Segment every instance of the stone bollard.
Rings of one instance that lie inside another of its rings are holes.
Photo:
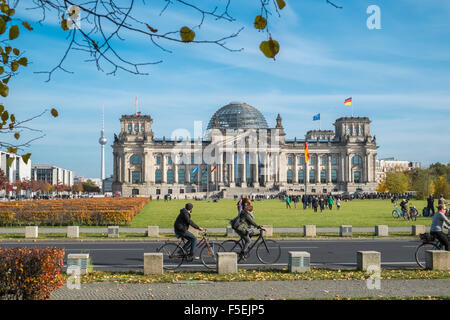
[[[273,229],[272,225],[263,225],[261,226],[267,230],[263,232],[265,237],[269,237],[273,236]]]
[[[227,226],[226,229],[226,235],[227,237],[237,235],[237,234],[234,229],[230,226]]]
[[[304,228],[304,236],[307,237],[315,237],[316,235],[316,226],[314,225],[305,225]]]
[[[425,253],[426,269],[435,270],[450,270],[450,251],[442,250],[427,250]]]
[[[117,238],[119,237],[119,226],[108,226],[108,237]]]
[[[199,235],[199,230],[196,229],[191,226],[189,226],[188,231],[192,233],[195,237],[198,237]]]
[[[381,270],[381,253],[376,251],[358,251],[357,254],[357,270],[366,271],[367,271],[369,267],[374,267],[379,269],[377,270]]]
[[[303,251],[295,252],[290,251],[289,254],[288,267],[288,271],[292,273],[293,272],[306,272],[310,271],[310,253],[308,252]]]
[[[225,274],[236,273],[238,272],[237,263],[237,254],[234,252],[217,252],[218,256],[217,269],[218,274]]]
[[[145,275],[154,274],[163,274],[163,254],[161,253],[144,253],[144,273]]]
[[[26,226],[25,229],[25,238],[38,238],[38,226]]]
[[[376,225],[375,228],[375,235],[378,236],[388,236],[389,234],[388,230],[388,226],[386,225]]]
[[[341,225],[340,228],[340,237],[351,237],[352,235],[352,226],[350,225]]]
[[[412,225],[412,233],[410,233],[414,236],[418,236],[418,235],[426,232],[426,229],[424,225]]]
[[[148,226],[147,229],[147,236],[150,237],[158,237],[159,235],[159,226]]]
[[[80,274],[86,274],[90,271],[88,270],[89,264],[89,254],[68,254],[67,259],[67,266],[68,268],[79,267],[80,271]]]
[[[67,229],[67,237],[70,238],[79,238],[79,226],[68,226]]]

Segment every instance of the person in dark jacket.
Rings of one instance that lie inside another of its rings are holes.
[[[434,199],[432,195],[430,194],[428,198],[427,199],[427,209],[429,216],[433,215],[435,214],[434,203]]]
[[[239,216],[239,220],[236,227],[236,232],[241,238],[244,242],[244,246],[241,253],[245,256],[248,252],[247,251],[250,244],[251,237],[254,235],[260,235],[251,227],[254,227],[261,230],[265,230],[263,227],[257,224],[254,218],[253,209],[252,205],[247,204],[241,212]]]
[[[184,208],[180,210],[180,213],[176,219],[174,224],[174,228],[175,234],[178,238],[182,237],[187,239],[186,250],[190,249],[188,253],[190,258],[199,259],[195,255],[197,244],[197,239],[195,235],[188,231],[189,225],[198,230],[203,231],[205,229],[200,227],[191,219],[191,215],[193,207],[192,203],[187,203]]]

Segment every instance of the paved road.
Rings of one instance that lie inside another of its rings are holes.
[[[326,280],[300,281],[270,281],[248,282],[229,282],[199,283],[193,282],[181,284],[173,283],[130,284],[124,283],[102,283],[82,284],[79,290],[74,289],[70,290],[65,286],[55,291],[51,295],[52,300],[155,300],[175,300],[179,301],[190,300],[244,300],[255,299],[259,300],[276,299],[332,299],[338,296],[355,298],[372,297],[376,298],[389,297],[407,297],[450,296],[450,279],[441,279],[439,280],[381,280],[379,289],[368,290],[366,281],[354,280],[342,280],[338,281]]]
[[[420,243],[416,240],[390,240],[349,239],[345,240],[279,240],[282,250],[281,257],[277,264],[268,266],[272,268],[280,268],[288,266],[288,251],[306,251],[311,253],[311,265],[322,268],[340,269],[355,268],[356,264],[356,252],[363,250],[372,250],[381,252],[381,262],[383,268],[417,268],[414,258],[415,247]],[[143,270],[143,253],[154,252],[163,242],[149,241],[117,241],[48,241],[30,242],[4,241],[0,242],[1,247],[15,247],[20,246],[37,247],[54,246],[64,248],[67,253],[89,253],[95,270],[110,271]],[[257,259],[254,252],[247,261],[238,266],[242,268],[250,268],[265,267]],[[199,262],[192,262],[184,267],[190,270],[206,270]]]

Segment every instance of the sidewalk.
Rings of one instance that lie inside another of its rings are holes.
[[[368,290],[366,281],[358,280],[342,280],[338,281],[326,280],[298,281],[269,281],[247,282],[201,282],[197,281],[174,283],[135,284],[125,283],[97,283],[81,284],[81,290],[74,289],[70,290],[65,286],[53,292],[50,300],[244,300],[255,299],[259,300],[278,299],[329,299],[350,297],[351,298],[359,298],[372,297],[376,298],[393,297],[422,297],[433,296],[450,297],[450,279],[440,279],[438,280],[381,280],[380,289]]]

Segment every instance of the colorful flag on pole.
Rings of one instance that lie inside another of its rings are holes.
[[[196,168],[192,170],[192,173],[196,173],[198,171],[199,167],[197,166]]]
[[[318,114],[313,116],[313,121],[320,120],[320,113]]]
[[[352,97],[351,97],[347,99],[346,99],[344,103],[344,105],[350,105],[351,107],[352,103]]]
[[[308,146],[306,140],[305,143],[305,162],[307,163],[310,159],[309,151]]]
[[[211,171],[211,172],[215,172],[217,169],[215,166]]]

